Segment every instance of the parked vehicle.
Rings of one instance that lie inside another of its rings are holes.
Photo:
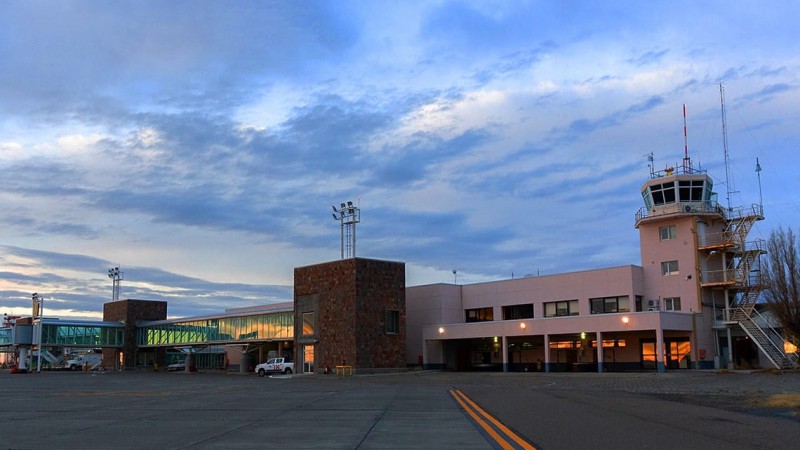
[[[93,352],[89,352],[78,356],[74,359],[66,360],[65,367],[73,371],[82,370],[91,370],[97,367],[100,363],[102,358],[101,354]]]
[[[169,371],[185,371],[186,367],[185,362],[175,362],[177,363],[170,364],[168,365],[166,370]]]
[[[275,373],[292,374],[294,369],[294,363],[284,358],[271,358],[266,362],[256,366],[255,371],[258,375],[262,377],[270,373]]]

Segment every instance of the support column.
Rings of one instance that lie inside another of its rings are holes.
[[[508,351],[508,349],[507,336],[503,335],[501,339],[502,349],[502,358],[503,372],[509,372]]]
[[[604,370],[604,351],[602,343],[603,337],[602,332],[598,331],[596,334],[597,350],[597,371],[601,374]]]
[[[242,373],[246,373],[248,372],[249,360],[249,356],[247,352],[247,346],[243,346],[241,350],[241,355],[240,359],[239,372]]]
[[[656,365],[658,373],[665,373],[666,369],[665,368],[664,340],[663,331],[659,323],[659,327],[656,330]]]
[[[733,314],[731,308],[729,294],[728,289],[725,289],[724,292],[726,309],[724,318],[726,322],[727,344],[728,349],[727,362],[727,369],[731,370],[735,369],[733,354],[733,343],[731,329],[732,316]]]
[[[426,369],[429,362],[428,353],[428,340],[424,340],[423,342],[422,355],[422,369],[424,370]]]
[[[544,368],[545,372],[550,372],[550,339],[549,334],[544,334]]]
[[[19,346],[19,355],[17,369],[20,371],[28,371],[28,347]]]

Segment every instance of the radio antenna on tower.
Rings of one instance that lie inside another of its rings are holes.
[[[723,136],[724,160],[724,164],[725,162],[727,206],[729,211],[731,210],[731,194],[734,192],[731,186],[730,175],[727,129],[725,104],[724,97],[724,87],[722,83],[718,84],[720,89],[721,107],[722,130]]]
[[[683,104],[683,120],[684,142],[684,152],[683,165],[684,173],[690,173],[691,169],[691,163],[688,152],[688,145],[686,111],[686,106],[687,105]]]

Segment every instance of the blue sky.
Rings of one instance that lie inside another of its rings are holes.
[[[339,259],[339,226],[330,216],[330,206],[350,199],[362,205],[362,222],[357,226],[358,256],[406,262],[408,285],[454,281],[453,268],[464,283],[641,263],[633,214],[642,206],[639,188],[649,175],[646,154],[653,152],[656,170],[681,161],[684,149],[682,105],[686,103],[690,157],[711,174],[722,201],[731,190],[733,206],[759,202],[755,160],[759,157],[766,221],[760,222],[750,236],[766,238],[774,227],[797,227],[800,208],[791,188],[798,184],[800,40],[796,39],[800,10],[793,2],[648,2],[539,1],[507,2],[422,2],[13,1],[0,4],[0,312],[30,313],[30,293],[44,294],[47,315],[97,318],[112,292],[106,270],[120,264],[125,276],[120,297],[169,301],[169,316],[189,316],[292,299],[293,268]],[[726,188],[719,83],[725,86],[731,183]]]

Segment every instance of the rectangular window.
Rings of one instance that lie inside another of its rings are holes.
[[[400,312],[396,310],[386,310],[385,319],[385,330],[386,334],[395,334],[399,333],[400,329],[399,324]]]
[[[665,298],[663,299],[664,303],[664,309],[668,311],[680,311],[681,309],[680,302],[680,298],[678,297],[674,297],[672,298]]]
[[[671,275],[675,275],[679,274],[678,262],[676,259],[671,261],[665,261],[661,263],[662,269],[662,275],[664,276]]]
[[[515,305],[503,306],[503,319],[506,320],[529,319],[534,317],[533,304],[523,304],[519,305]]]
[[[626,312],[630,312],[629,300],[628,296],[618,296],[616,297],[595,298],[590,299],[591,311],[592,314],[598,314],[611,313]]]
[[[679,182],[679,197],[681,202],[701,202],[703,198],[704,186],[704,180],[684,180]]]
[[[302,322],[302,336],[315,335],[315,316],[314,312],[304,312],[302,315],[303,324]]]
[[[578,300],[569,300],[567,301],[549,302],[544,304],[545,310],[545,317],[552,317],[563,316],[578,315]]]
[[[653,200],[656,206],[667,204],[675,203],[676,199],[675,188],[675,182],[669,182],[667,183],[652,185],[651,190]]]
[[[469,323],[476,322],[493,321],[493,307],[487,307],[483,308],[469,309],[465,310],[466,314],[466,322]]]
[[[676,239],[676,228],[673,224],[672,226],[661,227],[659,228],[660,238],[661,241],[668,240]]]

